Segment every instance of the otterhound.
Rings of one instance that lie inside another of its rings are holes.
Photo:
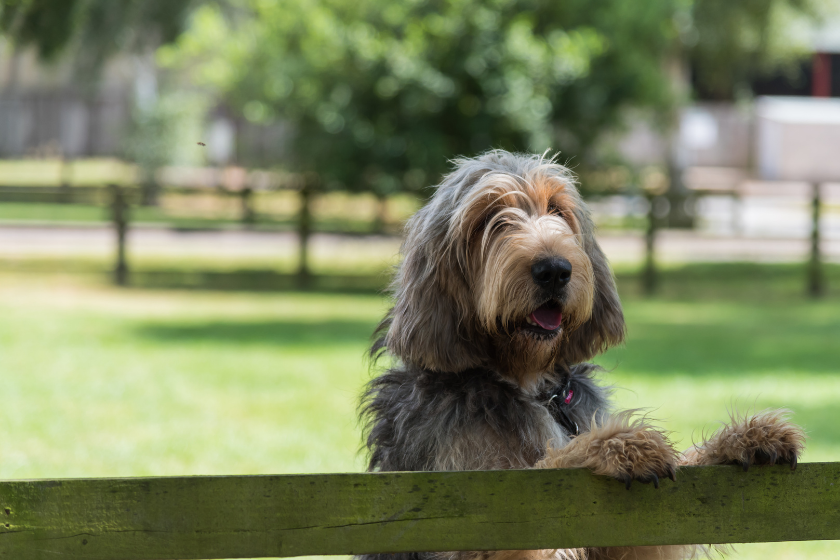
[[[393,284],[393,306],[381,324],[371,353],[391,355],[395,365],[370,383],[362,405],[367,426],[370,470],[395,471],[587,467],[597,474],[616,478],[629,487],[633,479],[658,485],[661,477],[674,478],[679,464],[769,464],[785,461],[794,469],[804,441],[802,430],[788,422],[783,411],[768,412],[728,424],[706,442],[679,455],[662,432],[642,419],[611,411],[608,392],[592,378],[598,367],[586,361],[624,339],[625,323],[611,270],[595,239],[592,221],[567,168],[542,157],[492,151],[478,158],[459,160],[431,199],[408,223],[402,261]],[[646,558],[681,558],[698,552],[694,547],[637,547],[486,553],[447,553],[441,557]],[[417,560],[441,554],[375,555],[394,560]]]

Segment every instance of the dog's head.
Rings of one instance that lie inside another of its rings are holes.
[[[623,340],[624,321],[612,274],[594,237],[592,222],[567,168],[540,156],[528,156],[494,151],[474,159],[457,160],[455,170],[445,178],[428,204],[409,221],[403,250],[404,258],[393,283],[394,305],[381,326],[381,337],[373,350],[382,349],[408,363],[432,370],[456,372],[475,367],[492,367],[523,385],[532,383],[559,366],[576,364]]]

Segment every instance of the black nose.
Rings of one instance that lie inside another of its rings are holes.
[[[536,284],[554,294],[557,293],[568,284],[571,276],[572,268],[571,263],[567,260],[561,257],[549,257],[538,261],[532,265],[531,270],[533,279]]]

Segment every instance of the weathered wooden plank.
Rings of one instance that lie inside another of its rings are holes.
[[[697,467],[681,469],[676,483],[663,479],[660,489],[635,483],[628,492],[622,483],[580,470],[559,470],[109,479],[34,480],[0,482],[0,557],[22,559],[56,558],[81,559],[198,559],[434,550],[515,549],[620,545],[840,539],[840,463],[802,463],[794,473],[784,466],[753,468],[747,473],[736,467]]]

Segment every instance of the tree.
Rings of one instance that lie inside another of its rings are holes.
[[[251,121],[266,123],[281,119],[295,134],[282,165],[301,175],[301,278],[307,276],[306,247],[311,224],[309,203],[316,192],[333,189],[372,192],[380,198],[402,190],[420,191],[437,180],[452,157],[497,147],[535,152],[559,148],[579,171],[598,164],[595,148],[605,133],[620,128],[627,108],[649,108],[664,130],[674,126],[677,106],[692,94],[676,85],[669,67],[694,68],[694,84],[726,97],[757,72],[775,69],[794,59],[799,52],[781,23],[821,13],[823,0],[648,0],[642,3],[619,0],[422,0],[287,0],[281,3],[262,0],[132,0],[118,3],[107,0],[5,0],[0,28],[20,42],[35,44],[46,57],[74,43],[94,62],[117,49],[140,49],[178,39],[176,44],[159,50],[159,61],[192,86],[196,83],[219,95]],[[179,36],[190,14],[189,30]]]
[[[0,5],[0,31],[17,50],[33,46],[43,62],[52,62],[69,57],[75,68],[75,81],[89,94],[94,93],[98,72],[109,58],[120,53],[137,54],[139,59],[150,58],[159,46],[175,40],[184,29],[188,16],[200,0],[22,0],[4,0]],[[166,134],[179,124],[173,117],[172,103],[158,103],[153,78],[151,99],[139,100],[133,121],[133,131],[125,143],[126,155],[140,165],[144,172],[143,189],[144,203],[154,203],[158,189],[154,181],[154,172],[171,153],[172,134]],[[146,75],[154,76],[154,69],[145,64]],[[8,93],[13,93],[14,84],[10,82]]]
[[[186,37],[161,57],[168,65],[193,69],[192,78],[216,88],[253,121],[281,118],[295,125],[297,136],[288,164],[300,170],[317,171],[325,182],[341,188],[392,191],[402,183],[417,186],[435,178],[453,155],[478,152],[493,146],[540,151],[563,144],[588,147],[604,128],[614,125],[621,109],[629,105],[659,105],[669,98],[660,69],[660,54],[674,37],[671,2],[660,0],[636,8],[614,0],[592,3],[585,0],[562,2],[503,0],[490,4],[477,0],[392,3],[383,0],[262,2],[240,1],[239,8],[250,16],[231,22],[219,7],[203,7]]]
[[[183,30],[189,14],[200,0],[126,0],[118,2],[111,0],[3,0],[0,4],[0,32],[19,48],[31,46],[36,48],[43,61],[54,61],[69,49],[75,49],[74,60],[81,71],[95,72],[107,58],[116,53],[129,51],[142,52],[175,40]]]
[[[331,189],[366,190],[382,196],[402,190],[418,190],[436,182],[451,158],[496,147],[533,151],[561,148],[585,155],[602,132],[614,126],[627,106],[661,106],[671,99],[660,66],[661,54],[676,37],[671,0],[658,0],[632,5],[620,0],[550,2],[537,0],[445,0],[393,2],[386,1],[296,0],[281,3],[241,0],[232,15],[215,5],[199,9],[190,29],[175,46],[162,50],[158,59],[166,66],[189,72],[189,79],[215,89],[251,120],[266,122],[279,118],[293,125],[295,137],[284,165],[306,176],[303,200],[309,200],[313,190]],[[304,204],[300,219],[305,233],[308,214]]]

